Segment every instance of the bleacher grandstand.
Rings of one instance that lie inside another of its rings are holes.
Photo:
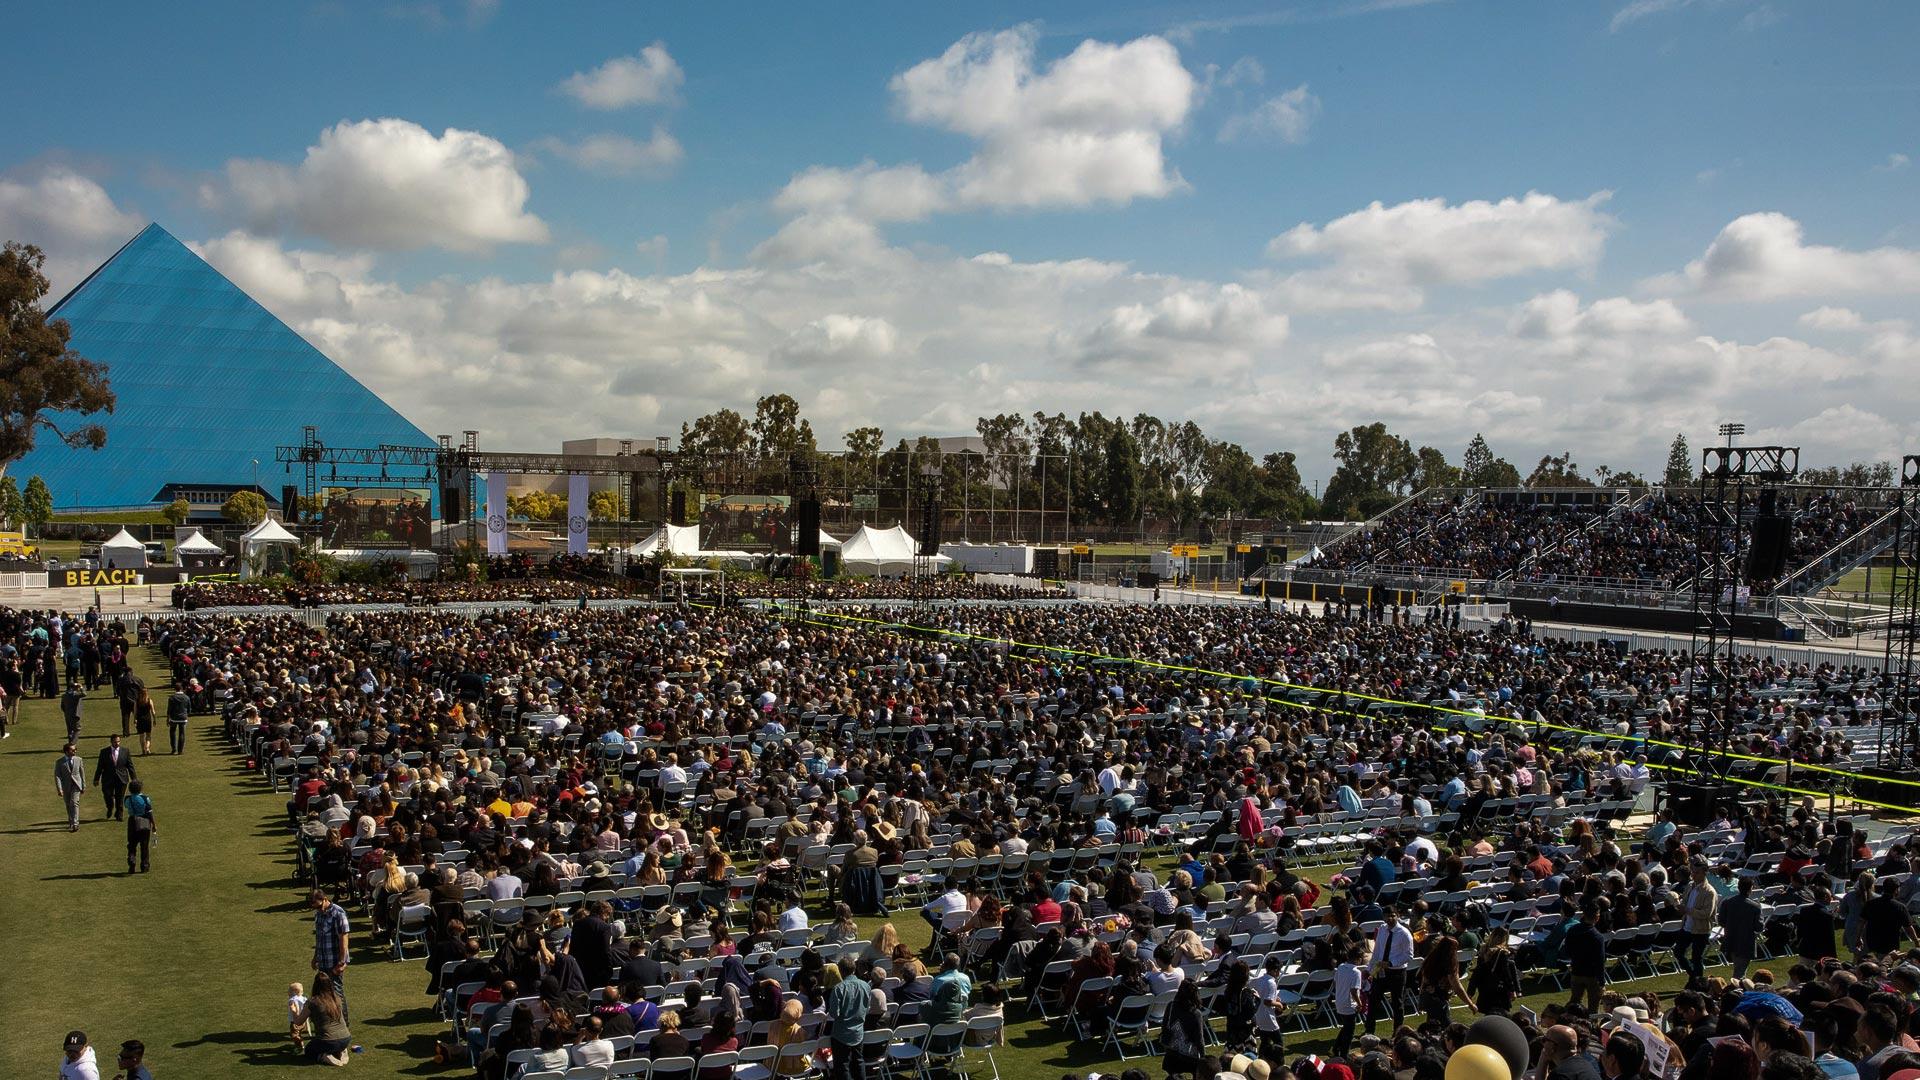
[[[1641,489],[1462,490],[1433,488],[1406,500],[1367,525],[1327,544],[1310,569],[1366,579],[1458,580],[1484,586],[1525,585],[1669,595],[1689,590],[1699,567],[1696,537],[1710,496],[1694,488]],[[1812,595],[1891,545],[1897,508],[1891,489],[1790,485],[1779,488],[1779,507],[1791,519],[1788,570],[1776,580],[1755,586],[1755,594]],[[1751,499],[1742,509],[1743,525],[1750,525],[1756,506]],[[1742,528],[1742,555],[1753,533]]]

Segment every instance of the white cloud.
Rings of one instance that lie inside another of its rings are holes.
[[[589,109],[611,110],[646,104],[658,104],[673,101],[684,82],[684,72],[661,42],[655,42],[642,49],[637,55],[616,57],[589,71],[575,73],[560,84],[559,89]]]
[[[852,169],[813,167],[795,175],[775,198],[775,208],[792,213],[840,212],[868,221],[882,222],[919,220],[947,206],[951,195],[944,183],[917,165],[909,164],[882,168],[869,160]]]
[[[1632,0],[1614,12],[1608,28],[1614,32],[1651,17],[1701,5],[1703,0]],[[1781,21],[1785,15],[1769,4],[1759,3],[1745,13],[1738,24],[1740,29],[1746,31],[1757,31]],[[1748,7],[1752,0],[1704,0],[1704,7],[1734,8]]]
[[[638,174],[659,175],[668,172],[682,160],[684,152],[678,140],[662,126],[656,124],[650,137],[644,142],[619,133],[599,133],[573,141],[551,138],[539,142],[540,148],[590,172],[621,176]]]
[[[664,266],[670,247],[669,238],[661,233],[638,241],[635,246],[637,253],[657,271]]]
[[[438,136],[409,121],[392,118],[341,123],[323,132],[298,166],[257,159],[230,159],[221,178],[201,186],[202,205],[257,232],[295,231],[350,246],[393,250],[434,246],[457,251],[479,251],[499,243],[543,243],[549,238],[545,222],[524,209],[530,190],[511,152],[495,138],[450,127]]]
[[[1266,74],[1263,65],[1253,56],[1243,56],[1235,61],[1219,79],[1219,85],[1226,87],[1245,85],[1256,86],[1265,84]]]
[[[890,85],[898,108],[906,119],[943,128],[976,139],[975,154],[957,166],[934,173],[916,163],[882,166],[870,160],[851,168],[816,166],[795,174],[774,202],[786,213],[879,222],[920,220],[934,213],[981,208],[1022,209],[1130,203],[1133,199],[1164,197],[1186,186],[1165,160],[1162,139],[1185,123],[1199,92],[1172,45],[1159,37],[1145,37],[1120,45],[1087,40],[1068,55],[1042,67],[1036,61],[1034,28],[1021,27],[997,33],[969,35],[943,53],[896,76]],[[827,223],[810,220],[799,227],[816,232]]]
[[[1670,301],[1662,299],[1644,303],[1621,297],[1600,299],[1583,308],[1577,295],[1562,289],[1536,296],[1525,303],[1510,321],[1510,330],[1518,338],[1562,342],[1570,342],[1660,335],[1669,336],[1688,333],[1692,326],[1682,311]]]
[[[1719,299],[1758,301],[1800,296],[1920,292],[1920,250],[1891,247],[1856,251],[1830,246],[1805,244],[1801,223],[1779,212],[1762,212],[1743,215],[1722,228],[1701,259],[1689,263],[1681,273],[1658,276],[1645,284],[1653,291],[1670,294],[1688,292]]]
[[[1600,209],[1611,193],[1603,191],[1578,201],[1535,192],[1494,202],[1479,200],[1450,205],[1442,199],[1415,200],[1388,207],[1379,202],[1319,226],[1303,223],[1271,240],[1267,253],[1276,258],[1324,258],[1332,265],[1289,275],[1280,285],[1299,306],[1411,309],[1422,303],[1424,286],[1473,283],[1549,270],[1586,269],[1597,263],[1614,220]]]
[[[772,353],[776,366],[805,368],[826,365],[872,364],[884,361],[895,354],[899,335],[895,327],[884,318],[832,313],[815,320],[796,330]]]
[[[1306,83],[1268,99],[1249,112],[1230,117],[1221,127],[1219,137],[1223,142],[1244,138],[1275,138],[1288,143],[1299,143],[1305,140],[1309,129],[1321,111],[1321,101],[1310,92]]]
[[[939,57],[918,64],[893,79],[892,88],[902,114],[912,121],[939,126],[981,140],[976,156],[954,170],[951,180],[958,203],[991,207],[1080,206],[1166,196],[1185,184],[1163,159],[1162,137],[1183,125],[1196,99],[1196,83],[1168,40],[1150,35],[1121,45],[1089,40],[1042,70],[1035,62],[1036,29],[1026,26],[996,33],[968,35]]]
[[[100,183],[68,167],[55,165],[0,175],[0,238],[38,245],[48,257],[43,270],[51,283],[47,305],[56,301],[97,264],[132,237],[146,224],[145,218],[119,207]]]
[[[1920,363],[1920,337],[1916,337],[1911,323],[1904,319],[1870,321],[1858,312],[1850,309],[1823,306],[1800,316],[1798,321],[1803,327],[1835,334],[1852,336],[1858,339],[1863,354],[1876,361],[1892,365],[1908,365]]]
[[[1799,316],[1798,322],[1804,327],[1821,330],[1840,331],[1857,329],[1864,325],[1864,320],[1858,312],[1850,309],[1830,306],[1823,306]]]
[[[1090,329],[1062,338],[1061,349],[1073,361],[1102,368],[1119,362],[1136,366],[1131,375],[1212,382],[1229,370],[1245,368],[1258,358],[1268,357],[1286,341],[1291,327],[1287,316],[1269,308],[1269,299],[1238,284],[1230,284],[1216,288],[1185,287],[1150,302],[1138,302],[1116,307]]]
[[[1889,154],[1884,162],[1874,167],[1874,172],[1896,172],[1906,169],[1912,163],[1908,154],[1895,152]]]

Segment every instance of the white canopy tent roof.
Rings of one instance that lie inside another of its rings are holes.
[[[277,545],[298,546],[298,539],[273,518],[268,517],[241,536],[242,568],[242,578],[251,577],[253,572],[253,556]]]
[[[275,519],[268,517],[241,536],[242,545],[257,546],[276,543],[297,544],[298,540]]]
[[[716,558],[734,561],[750,560],[753,556],[746,552],[735,550],[702,550],[699,545],[699,530],[697,526],[680,526],[665,524],[650,535],[627,548],[626,553],[629,557],[645,558],[662,551],[674,556],[698,559]]]
[[[877,576],[899,576],[912,572],[918,565],[928,565],[941,570],[953,562],[949,556],[938,555],[923,559],[917,555],[918,544],[900,525],[885,529],[863,526],[841,545],[841,561],[844,572]]]
[[[101,567],[111,569],[145,568],[148,564],[145,544],[132,535],[123,527],[116,535],[102,543],[99,550]]]
[[[188,538],[176,544],[174,550],[176,554],[220,554],[224,551],[219,545],[205,538],[199,530],[195,530]]]

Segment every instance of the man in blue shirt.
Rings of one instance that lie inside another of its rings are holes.
[[[1466,793],[1466,783],[1463,777],[1456,774],[1443,785],[1440,792],[1440,803],[1446,810],[1453,810],[1457,808],[1459,802],[1464,800]]]
[[[1372,894],[1378,895],[1382,887],[1395,881],[1397,876],[1396,871],[1392,863],[1385,858],[1383,846],[1377,841],[1369,841],[1365,848],[1365,857],[1360,869],[1359,884],[1370,890]]]
[[[866,980],[872,970],[872,962],[864,957],[858,963],[854,972],[846,976],[828,992],[825,1004],[830,1023],[831,1063],[830,1080],[865,1080],[863,1049],[865,1020],[871,1004],[871,986]]]

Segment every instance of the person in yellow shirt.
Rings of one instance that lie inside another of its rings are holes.
[[[501,795],[496,793],[494,800],[487,805],[486,809],[489,814],[509,817],[513,816],[513,806]]]

